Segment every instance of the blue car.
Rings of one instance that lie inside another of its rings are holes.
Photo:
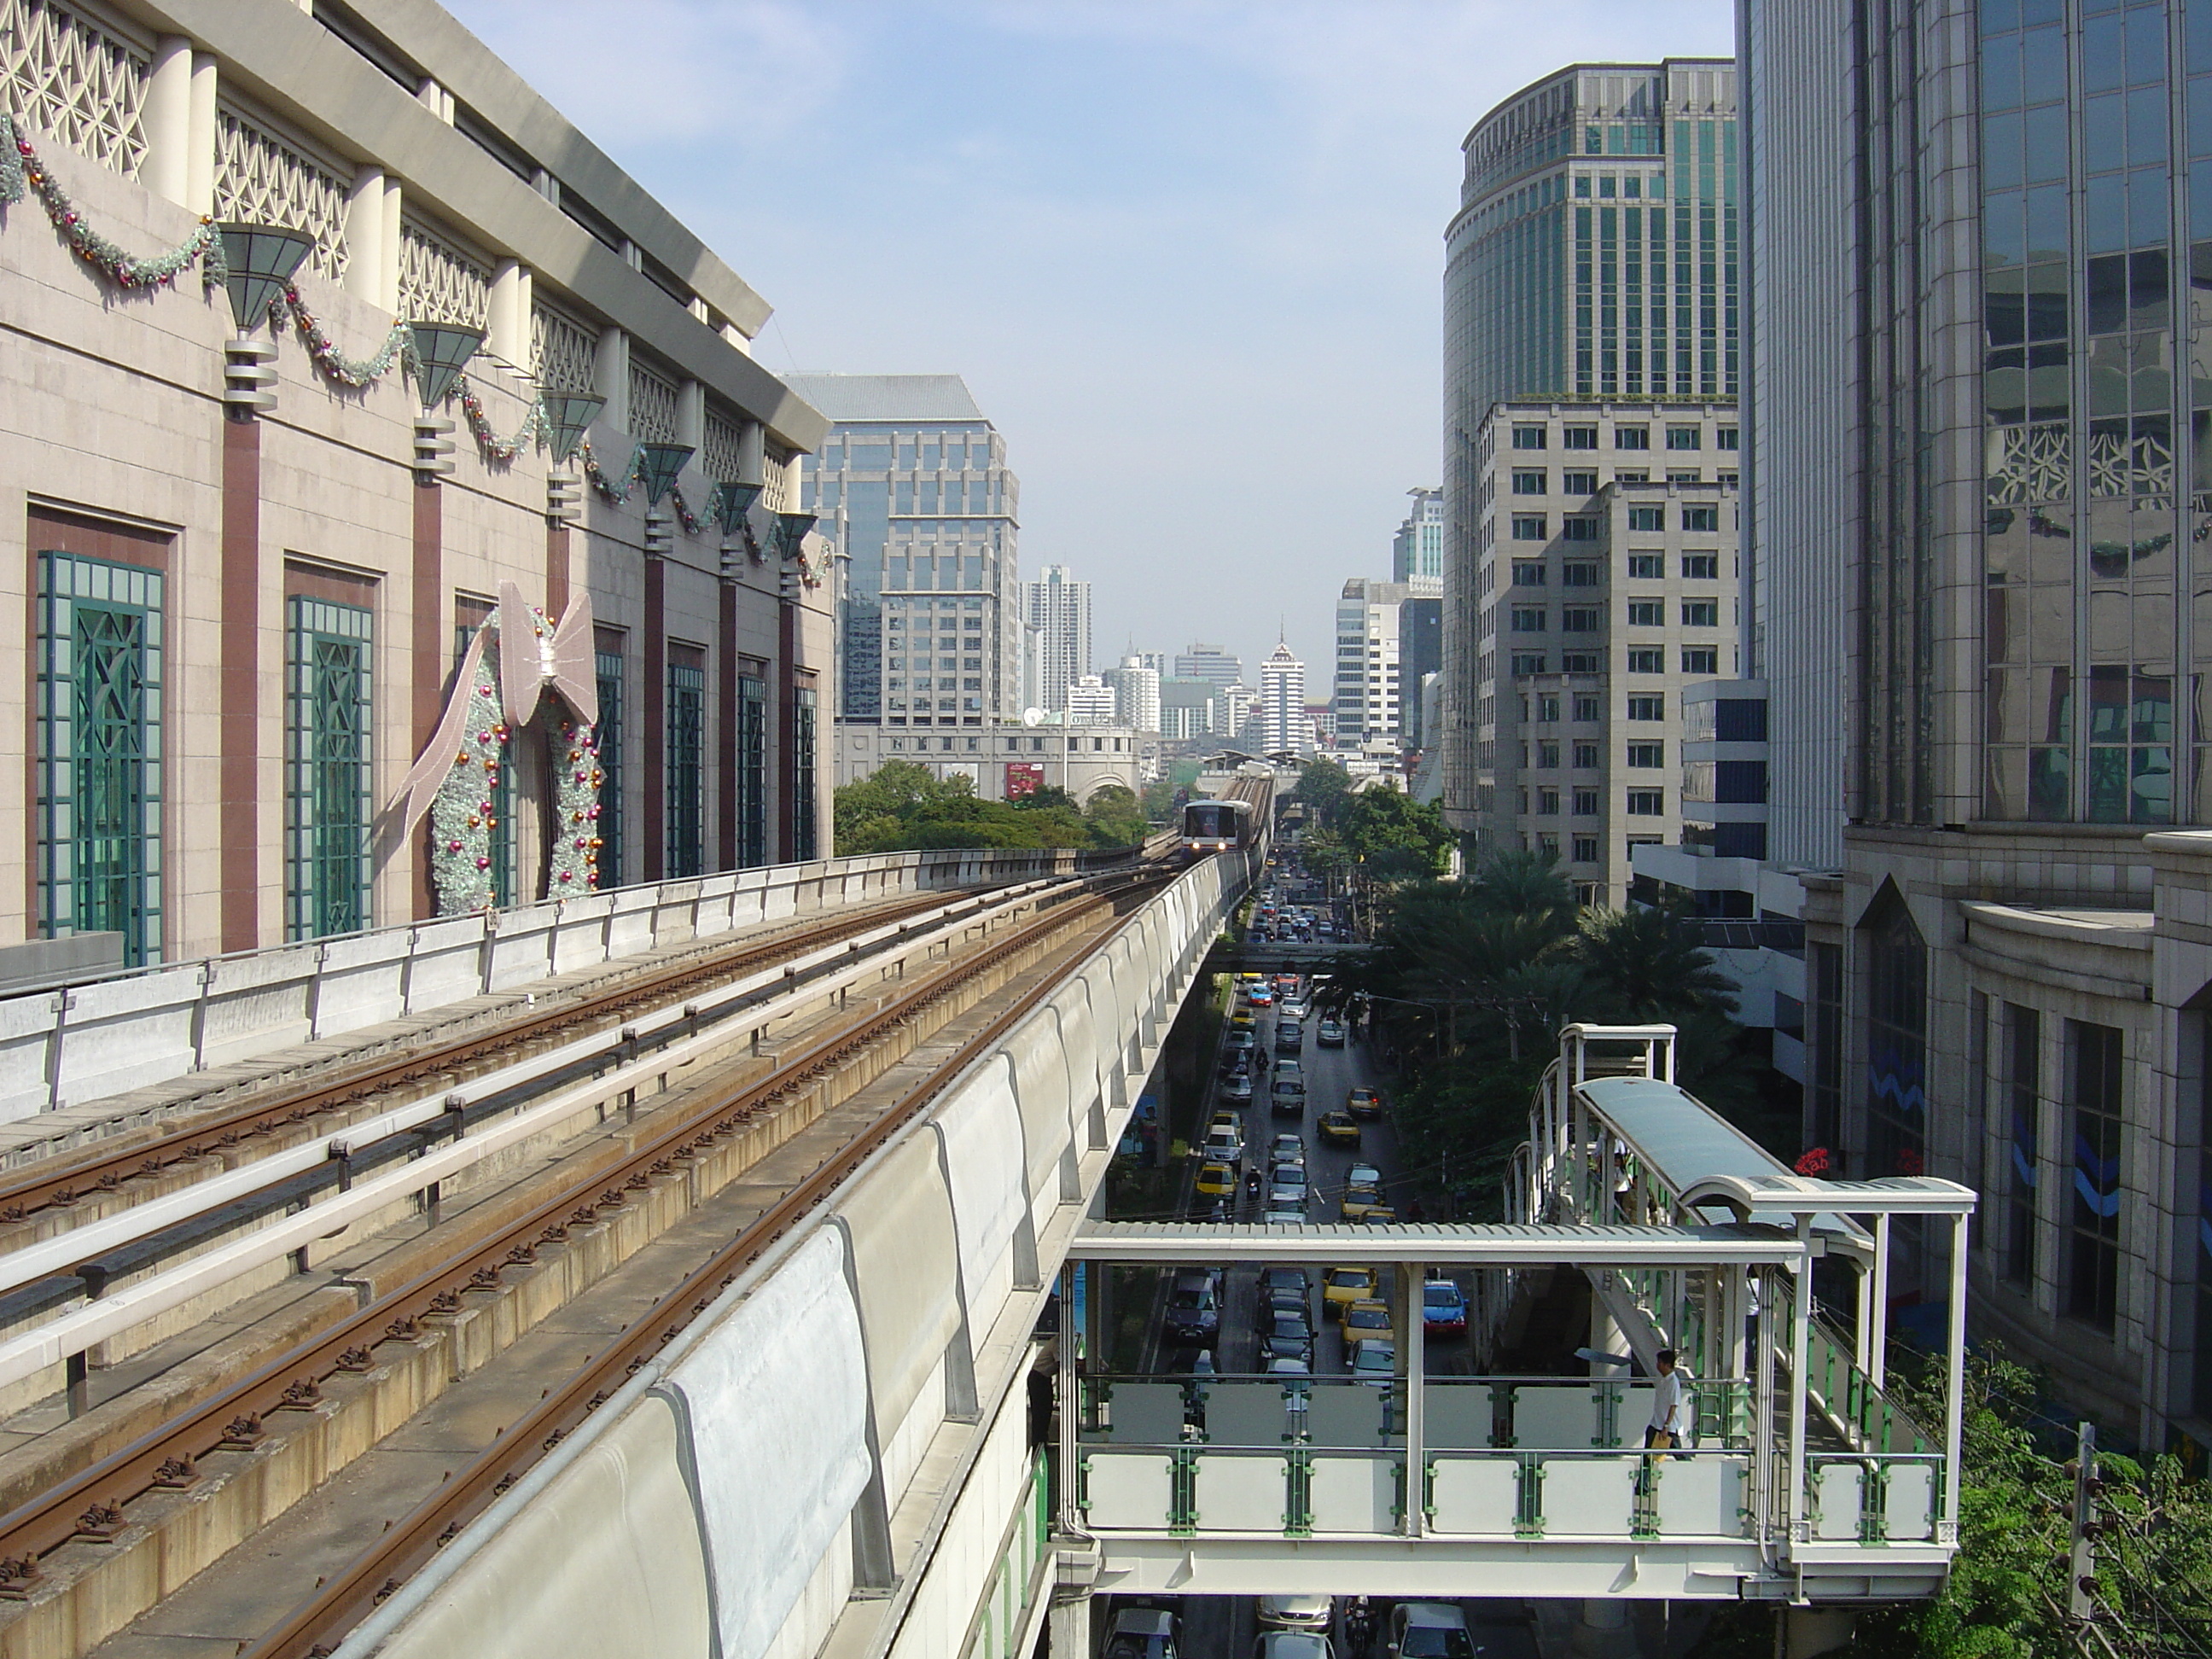
[[[1449,1279],[1429,1279],[1424,1283],[1423,1318],[1425,1334],[1429,1336],[1462,1336],[1467,1331],[1467,1302],[1463,1292],[1456,1283]]]

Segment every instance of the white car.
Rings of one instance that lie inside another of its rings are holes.
[[[1253,1659],[1334,1659],[1334,1650],[1328,1638],[1315,1631],[1305,1629],[1277,1629],[1263,1632],[1255,1641]]]
[[[1393,1608],[1389,1619],[1388,1650],[1393,1659],[1476,1659],[1476,1651],[1462,1609],[1451,1604],[1434,1602],[1404,1602]]]
[[[1267,1596],[1259,1599],[1257,1612],[1258,1623],[1265,1628],[1328,1632],[1333,1619],[1333,1599],[1326,1595],[1310,1593]]]

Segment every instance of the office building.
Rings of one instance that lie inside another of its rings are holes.
[[[1761,94],[1798,131],[1841,121],[1853,192],[1844,306],[1826,320],[1849,337],[1844,507],[1842,878],[1807,884],[1808,1126],[1852,1177],[1923,1171],[1970,1182],[1988,1197],[1969,1266],[1978,1329],[2042,1368],[2063,1405],[2148,1448],[2212,1440],[2212,1176],[2206,1119],[2212,1032],[2212,854],[2202,701],[2212,635],[2200,596],[2212,583],[2212,472],[2185,433],[2212,430],[2212,380],[2177,371],[2212,354],[2212,322],[2196,285],[2203,229],[2180,210],[2212,185],[2207,142],[2205,8],[1913,0],[1846,5],[1754,5],[1749,43],[1771,64]],[[1834,201],[1836,144],[1826,140],[1767,151],[1759,175],[1776,204]],[[1839,440],[1791,422],[1786,391],[1770,400],[1775,474],[1792,445]],[[1940,1299],[1942,1263],[1929,1260],[1905,1291]]]
[[[1671,59],[1657,64],[1582,64],[1559,70],[1504,100],[1474,125],[1465,140],[1462,203],[1446,233],[1445,321],[1444,726],[1441,796],[1449,822],[1468,836],[1479,837],[1498,784],[1479,758],[1475,735],[1478,661],[1486,650],[1474,627],[1494,596],[1475,591],[1484,531],[1505,507],[1480,493],[1487,472],[1479,442],[1499,404],[1569,398],[1623,408],[1644,404],[1646,423],[1664,426],[1669,404],[1698,425],[1735,402],[1738,384],[1735,73],[1729,60]]]
[[[1417,488],[1408,492],[1414,505],[1394,537],[1392,549],[1392,580],[1401,583],[1421,580],[1442,581],[1445,506],[1443,491],[1437,488]]]
[[[1707,946],[1737,987],[1738,1019],[1766,1036],[1773,1070],[1806,1090],[1806,872],[1835,872],[1843,862],[1846,548],[1850,534],[1851,453],[1838,435],[1849,430],[1854,337],[1835,320],[1848,314],[1850,214],[1838,210],[1841,182],[1852,177],[1855,150],[1844,106],[1856,63],[1845,13],[1833,3],[1742,8],[1741,170],[1744,320],[1741,408],[1743,434],[1742,681],[1692,690],[1683,707],[1685,827],[1680,845],[1638,850],[1638,890],[1699,911]],[[1832,1132],[1809,1133],[1808,1144],[1831,1144]],[[1839,1099],[1832,1079],[1820,1097]]]
[[[834,430],[806,466],[810,507],[840,528],[846,576],[838,599],[839,719],[905,728],[925,725],[981,727],[1018,714],[1021,636],[1017,566],[1018,487],[1000,438],[958,376],[817,374],[790,376],[791,386],[831,419]]]
[[[1206,679],[1224,689],[1239,685],[1243,679],[1242,659],[1213,645],[1194,643],[1175,657],[1174,674],[1181,678]]]
[[[1475,485],[1486,504],[1470,588],[1479,596],[1473,688],[1477,757],[1491,795],[1480,820],[1486,844],[1543,852],[1558,862],[1584,902],[1618,907],[1626,902],[1634,847],[1677,842],[1681,830],[1680,707],[1687,685],[1735,672],[1738,429],[1731,406],[1670,404],[1510,404],[1498,405],[1477,436]]]
[[[1416,593],[1401,601],[1398,608],[1400,738],[1406,749],[1422,750],[1428,745],[1429,732],[1424,710],[1432,699],[1426,694],[1442,669],[1442,598]]]
[[[1065,708],[1066,689],[1091,671],[1091,584],[1073,579],[1065,565],[1045,566],[1037,579],[1021,583],[1023,618],[1034,635],[1030,646],[1030,701],[1050,712]]]
[[[1160,681],[1161,731],[1164,738],[1172,741],[1202,740],[1215,732],[1220,689],[1208,680],[1169,676]]]
[[[38,0],[0,12],[0,106],[17,118],[33,188],[58,187],[74,204],[70,224],[146,260],[176,250],[178,281],[124,287],[25,202],[0,224],[0,573],[13,672],[0,691],[0,811],[9,814],[0,974],[68,948],[74,968],[201,957],[650,880],[816,856],[828,847],[829,544],[797,518],[796,456],[824,437],[822,416],[749,355],[768,302],[437,5],[373,0],[316,9],[275,0],[161,9]],[[482,812],[416,795],[428,818],[387,812],[418,760],[441,788],[457,662],[487,696],[511,693],[527,722],[476,726],[471,754],[501,758]],[[540,692],[532,611],[570,620],[596,709]],[[226,237],[239,315],[222,283],[204,295],[210,220],[291,229],[289,282],[270,263],[277,239]],[[399,357],[406,319],[420,347],[465,375],[431,399]],[[564,758],[585,742],[598,750],[588,770]]]
[[[1109,785],[1139,791],[1146,780],[1145,751],[1157,740],[1109,721],[1072,726],[1056,714],[1036,726],[1016,723],[983,728],[921,731],[857,722],[838,726],[834,741],[835,781],[839,786],[869,777],[885,763],[921,764],[941,779],[964,781],[980,799],[1017,801],[1044,787],[1064,789],[1081,805]]]
[[[1311,726],[1306,712],[1304,664],[1288,649],[1286,643],[1281,641],[1260,668],[1260,696],[1256,714],[1257,732],[1261,754],[1303,756],[1312,749]]]
[[[1115,722],[1142,732],[1157,733],[1162,731],[1161,678],[1156,667],[1146,665],[1143,653],[1131,653],[1101,676],[1115,694]]]
[[[1336,743],[1351,747],[1375,740],[1398,742],[1403,736],[1401,647],[1401,610],[1422,584],[1352,579],[1345,584],[1336,606],[1333,736]]]
[[[1064,690],[1064,704],[1066,723],[1072,726],[1113,726],[1118,723],[1118,699],[1115,689],[1098,675],[1085,674]]]

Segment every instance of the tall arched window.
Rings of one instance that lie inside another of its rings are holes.
[[[1927,951],[1925,945],[1900,899],[1892,891],[1867,927],[1868,1020],[1867,1089],[1868,1146],[1861,1175],[1868,1178],[1923,1173],[1926,1146]]]

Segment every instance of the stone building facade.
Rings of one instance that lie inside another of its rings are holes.
[[[827,545],[796,516],[797,459],[824,434],[823,419],[749,355],[768,304],[508,69],[436,6],[368,0],[325,13],[278,0],[182,0],[76,8],[58,0],[13,0],[0,14],[1,108],[21,112],[31,196],[0,215],[0,653],[21,665],[0,692],[0,818],[19,826],[0,850],[0,939],[119,932],[130,963],[215,954],[425,916],[433,907],[428,832],[398,823],[392,799],[445,713],[459,655],[509,585],[550,622],[588,595],[590,673],[599,705],[598,872],[605,886],[826,853],[830,657]],[[546,894],[565,711],[550,701],[507,739],[484,854],[502,903]],[[234,320],[226,291],[189,259],[206,219],[296,228],[309,244],[276,316]],[[395,338],[401,322],[482,331],[460,386],[427,415]],[[82,228],[136,256],[184,249],[173,282],[128,286],[70,241]],[[576,464],[557,466],[538,416],[562,392],[599,399]],[[643,474],[665,463],[673,485],[650,513]],[[510,640],[507,673],[539,677]]]

